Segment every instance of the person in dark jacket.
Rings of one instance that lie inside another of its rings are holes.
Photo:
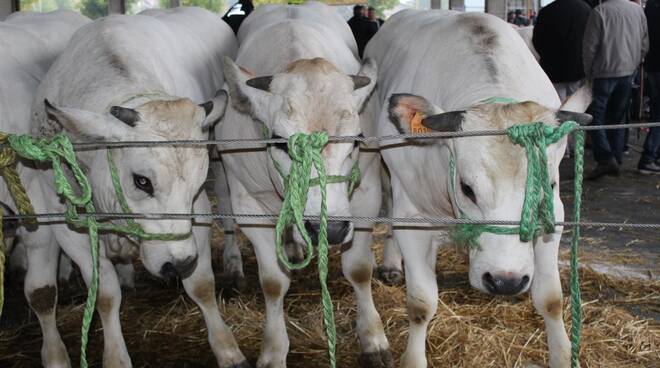
[[[660,122],[660,0],[649,0],[646,5],[645,12],[647,20],[649,40],[649,50],[646,57],[644,66],[646,70],[650,97],[651,119],[654,122]],[[638,164],[638,171],[643,174],[660,174],[660,127],[654,127],[650,129],[645,141],[642,155]]]
[[[534,28],[532,40],[534,47],[540,56],[540,64],[552,82],[562,102],[563,102],[580,87],[584,74],[582,59],[582,42],[586,25],[591,9],[587,3],[582,0],[557,0],[539,10],[536,26]]]
[[[366,16],[366,10],[364,6],[360,5],[355,5],[353,9],[354,14],[353,17],[348,20],[348,24],[356,40],[357,45],[360,58],[363,56],[364,49],[368,41],[374,36],[378,29],[378,25],[375,23],[370,21]]]
[[[588,110],[593,116],[592,126],[607,125],[624,123],[634,74],[648,50],[649,44],[647,23],[644,11],[639,5],[628,0],[608,0],[592,9],[584,32],[582,59],[586,79],[591,80],[592,90],[592,102]],[[590,135],[597,166],[585,179],[594,180],[606,175],[619,176],[625,142],[625,129],[590,130]]]
[[[370,21],[375,23],[377,25],[377,29],[380,29],[384,22],[384,20],[378,17],[377,17],[375,8],[370,6],[368,9],[367,13],[367,17]]]
[[[522,10],[520,9],[516,9],[515,12],[514,24],[518,26],[529,26],[530,24],[530,20],[526,17],[522,15]]]
[[[254,6],[251,0],[239,0],[238,2],[229,8],[229,9],[222,18],[227,24],[231,27],[236,35],[241,24],[246,17],[254,10]]]

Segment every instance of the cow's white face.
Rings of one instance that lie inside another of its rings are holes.
[[[133,141],[198,140],[208,138],[207,125],[221,117],[226,105],[226,96],[223,92],[212,104],[197,105],[187,99],[150,101],[133,109],[114,106],[107,115],[66,108],[56,108],[47,103],[46,109],[49,117],[61,123],[73,137],[80,140]],[[122,189],[130,209],[135,213],[190,213],[193,208],[193,201],[199,193],[207,175],[208,165],[208,155],[206,147],[185,147],[158,146],[154,147],[133,147],[110,150],[117,169]],[[157,277],[170,278],[176,275],[186,279],[194,270],[197,263],[197,247],[193,236],[184,240],[172,241],[143,241],[140,245],[141,259],[148,271]],[[121,212],[110,176],[105,149],[94,153],[90,162],[86,162],[96,204],[101,211]],[[188,219],[170,220],[149,220],[140,219],[136,220],[146,232],[186,234],[191,231],[192,221]]]
[[[447,145],[455,160],[455,177],[451,177],[449,167],[440,169],[446,170],[447,188],[451,188],[451,183],[454,179],[455,193],[450,189],[438,195],[447,195],[454,208],[454,215],[458,217],[461,213],[467,218],[477,220],[501,220],[520,221],[527,177],[527,160],[524,148],[513,143],[505,136],[483,136],[438,141],[434,144]],[[520,123],[542,122],[551,126],[558,126],[558,120],[574,120],[583,123],[591,118],[585,114],[561,112],[541,106],[534,102],[527,102],[507,104],[486,104],[475,106],[465,111],[442,113],[421,97],[408,95],[394,95],[390,109],[392,120],[405,130],[407,116],[416,113],[409,111],[411,107],[425,116],[422,123],[425,127],[439,131],[454,131],[501,130]],[[518,235],[500,235],[484,232],[478,239],[478,247],[470,250],[469,280],[472,286],[486,293],[502,295],[514,295],[527,291],[534,277],[534,244],[521,242]],[[553,188],[555,218],[559,221],[563,220],[563,205],[559,196],[559,165],[566,147],[566,138],[547,148],[548,170]],[[550,240],[538,238],[534,243],[543,246],[542,241]],[[557,229],[557,243],[560,237],[561,227]]]
[[[361,134],[359,112],[373,89],[376,79],[376,67],[371,61],[365,62],[358,76],[349,76],[342,73],[333,65],[324,59],[299,59],[289,64],[283,72],[272,76],[249,79],[251,74],[238,68],[231,60],[226,60],[225,71],[233,106],[239,111],[250,114],[255,119],[264,122],[272,138],[288,138],[297,133],[325,132],[330,136],[356,136]],[[327,175],[348,176],[354,163],[358,160],[358,144],[351,143],[329,143],[321,153]],[[329,215],[350,216],[348,182],[327,185],[327,203]],[[344,243],[352,239],[352,224],[345,222],[329,222],[328,227],[328,240],[334,244]],[[271,148],[272,159],[280,164],[285,173],[289,172],[291,161],[286,144],[278,144]],[[305,211],[306,215],[319,216],[321,199],[320,187],[311,187]],[[283,181],[273,164],[269,173],[282,195]],[[307,222],[306,227],[312,236],[317,235],[319,222]],[[300,243],[304,242],[296,228],[293,239]],[[312,178],[317,176],[316,170],[312,169]]]

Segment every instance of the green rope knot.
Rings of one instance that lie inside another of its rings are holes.
[[[336,367],[335,351],[336,347],[336,334],[332,301],[327,285],[328,263],[327,214],[327,197],[326,188],[328,180],[321,155],[322,150],[328,144],[328,135],[324,132],[317,132],[310,134],[297,133],[291,136],[288,141],[289,154],[291,158],[290,172],[284,177],[284,198],[281,210],[275,227],[276,245],[276,251],[279,261],[289,270],[297,270],[306,267],[311,261],[313,254],[313,246],[312,241],[304,225],[303,219],[310,186],[318,185],[321,193],[321,202],[319,218],[320,226],[318,237],[318,268],[322,297],[324,324],[325,322],[329,358],[331,367]],[[300,263],[296,264],[289,261],[284,249],[283,238],[284,232],[290,224],[295,224],[306,245],[306,258]],[[316,169],[318,177],[314,179],[311,178],[312,166]]]

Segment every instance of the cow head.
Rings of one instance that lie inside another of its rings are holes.
[[[153,100],[132,108],[112,106],[106,114],[54,106],[46,101],[46,112],[50,119],[59,122],[74,140],[85,141],[144,141],[199,140],[207,138],[210,125],[221,117],[226,106],[227,96],[223,91],[214,100],[199,106],[188,99]],[[193,204],[206,178],[209,161],[206,147],[164,146],[149,147],[131,147],[110,149],[127,203],[134,213],[191,213]],[[168,278],[177,275],[184,279],[194,271],[197,259],[197,247],[191,235],[187,239],[175,241],[143,241],[140,245],[141,260],[150,273],[158,277]],[[98,211],[121,212],[110,176],[106,150],[96,150],[79,155],[87,169],[87,174],[93,189],[94,198]],[[192,220],[155,220],[137,219],[137,223],[148,233],[190,233]]]
[[[265,125],[271,137],[287,139],[295,133],[325,132],[330,136],[356,136],[361,134],[359,113],[374,88],[376,79],[376,67],[372,60],[365,61],[357,75],[345,75],[324,58],[300,59],[289,64],[283,72],[270,76],[255,77],[249,72],[237,66],[228,58],[225,62],[225,73],[233,107],[240,112],[248,114]],[[321,152],[327,175],[348,175],[358,158],[358,144],[350,143],[330,143]],[[327,185],[328,215],[349,216],[350,212],[348,182]],[[328,223],[329,243],[340,244],[352,239],[352,225],[348,222]],[[273,160],[278,162],[287,173],[291,163],[286,144],[280,144],[271,149]],[[320,211],[320,190],[318,186],[310,189],[305,215],[316,216]],[[271,163],[270,175],[281,191],[282,179]],[[307,222],[306,227],[313,237],[319,231],[319,222]],[[303,242],[297,229],[294,233],[294,241]],[[312,178],[317,175],[313,169]]]
[[[449,165],[443,169],[447,179],[446,191],[437,195],[447,196],[456,217],[462,215],[473,220],[501,220],[520,221],[525,192],[527,160],[524,148],[511,142],[507,136],[484,136],[434,140],[430,144],[445,145],[448,149],[434,151],[453,156],[455,164],[455,176],[450,175]],[[459,131],[500,130],[521,123],[543,122],[554,127],[564,121],[573,120],[584,125],[591,121],[591,116],[582,113],[590,101],[590,97],[579,94],[565,103],[560,110],[551,109],[530,101],[518,103],[482,103],[463,111],[443,112],[422,97],[411,95],[392,95],[389,108],[390,118],[400,131],[408,133],[415,117],[422,116],[421,123],[424,127],[433,131]],[[558,246],[562,230],[558,228],[555,233],[542,236],[533,241],[534,245],[521,242],[518,235],[501,235],[484,232],[478,239],[478,247],[469,250],[469,279],[472,286],[486,293],[504,295],[514,295],[527,291],[534,276],[534,246]],[[564,154],[566,143],[565,138],[547,148],[548,168],[554,194],[555,219],[562,221],[564,216],[563,205],[559,196],[559,164]]]

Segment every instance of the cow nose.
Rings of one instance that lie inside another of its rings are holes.
[[[177,276],[183,280],[191,276],[196,268],[198,258],[196,254],[195,256],[186,257],[186,259],[173,262],[165,262],[161,268],[160,274],[165,280],[170,280],[177,277]]]
[[[521,292],[528,284],[530,279],[528,275],[520,277],[516,275],[512,276],[511,274],[502,275],[498,274],[492,274],[487,272],[482,276],[483,284],[490,293],[498,295],[515,295]]]
[[[341,244],[344,240],[350,230],[350,222],[346,221],[329,221],[327,227],[327,236],[329,244]],[[318,244],[318,236],[320,229],[320,222],[312,221],[305,221],[305,227],[311,239],[314,244]]]

